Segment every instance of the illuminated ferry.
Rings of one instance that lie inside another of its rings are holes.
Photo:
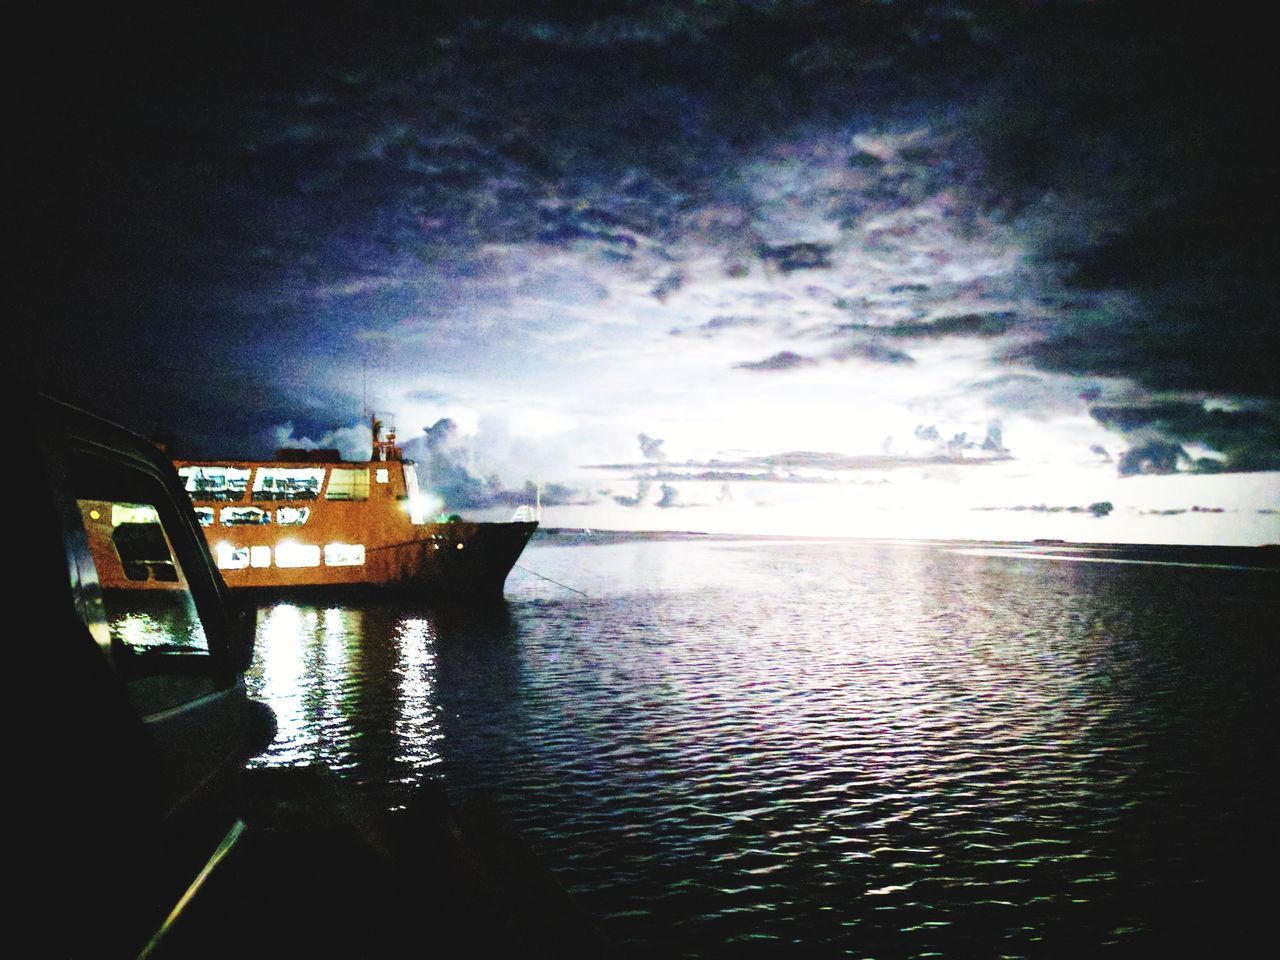
[[[369,462],[343,461],[337,450],[278,450],[275,461],[174,461],[215,559],[229,587],[278,589],[341,586],[395,587],[445,597],[499,597],[506,577],[539,524],[536,509],[522,505],[508,523],[468,522],[456,517],[427,517],[428,502],[420,493],[412,461],[404,460],[393,431],[382,440],[380,420],[373,418],[373,451]]]

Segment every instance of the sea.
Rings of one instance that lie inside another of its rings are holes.
[[[459,803],[481,795],[493,802],[610,940],[643,956],[723,958],[740,956],[1005,957],[1208,955],[1242,947],[1272,927],[1280,849],[1275,782],[1280,570],[1268,551],[600,534],[564,531],[537,535],[508,579],[505,603],[481,609],[382,601],[270,602],[261,606],[250,693],[274,707],[280,732],[257,766],[324,765],[388,810],[403,808],[432,780]]]

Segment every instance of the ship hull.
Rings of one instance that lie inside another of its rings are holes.
[[[538,526],[537,522],[481,523],[463,521],[412,527],[408,539],[368,546],[365,563],[357,567],[250,568],[222,570],[224,579],[232,590],[277,591],[369,590],[390,591],[431,599],[484,600],[501,598],[506,578]]]
[[[488,523],[457,522],[448,524],[433,525],[429,538],[375,548],[373,554],[384,553],[388,585],[421,592],[430,595],[478,597],[497,597],[502,595],[505,581],[537,527],[536,522]]]

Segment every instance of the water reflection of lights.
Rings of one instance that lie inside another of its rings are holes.
[[[290,604],[279,604],[260,614],[254,666],[247,677],[250,695],[270,705],[276,714],[278,730],[276,739],[270,751],[256,760],[255,764],[267,766],[286,766],[299,764],[315,758],[318,737],[307,725],[303,678],[306,671],[305,639],[314,627],[314,611],[305,617],[299,608]]]
[[[180,647],[192,650],[208,651],[208,644],[201,622],[193,615],[167,617],[160,619],[140,613],[113,617],[110,622],[110,631],[115,638],[127,646],[137,650],[144,650],[150,647]]]
[[[439,747],[442,736],[436,687],[437,672],[435,627],[428,619],[407,618],[398,624],[396,634],[399,655],[395,670],[398,680],[401,702],[395,725],[395,732],[398,742],[397,760],[407,765],[415,774],[441,761]]]
[[[411,786],[421,782],[423,771],[440,763],[441,724],[437,685],[436,630],[431,620],[411,616],[387,618],[365,609],[336,605],[321,608],[281,603],[259,612],[256,661],[247,678],[250,694],[272,706],[277,715],[279,733],[269,751],[253,763],[259,766],[294,766],[322,764],[335,772],[360,779],[373,769],[378,777]]]
[[[324,644],[323,649],[325,666],[344,673],[351,641],[360,635],[360,611],[343,609],[335,607],[324,610],[323,614],[322,637]]]
[[[361,688],[360,664],[354,654],[360,645],[363,628],[363,614],[360,610],[338,607],[325,609],[318,625],[319,661],[314,663],[311,683],[318,702],[315,719],[322,751],[321,758],[336,772],[356,767],[352,732],[352,717],[356,707],[352,698]]]
[[[161,626],[148,616],[140,614],[126,616],[113,620],[111,624],[113,634],[128,646],[135,648],[143,648],[163,644],[168,640]]]
[[[352,694],[359,687],[358,666],[352,653],[360,644],[363,628],[362,611],[335,607],[322,610],[282,603],[260,613],[255,664],[247,678],[250,694],[270,705],[277,713],[278,735],[270,750],[254,762],[260,766],[285,766],[321,763],[338,772],[355,766],[351,730]]]

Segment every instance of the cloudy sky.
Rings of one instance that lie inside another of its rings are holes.
[[[1256,23],[1227,3],[1175,13],[1159,2],[472,2],[407,15],[355,6],[319,17],[305,5],[125,6],[73,17],[28,4],[11,73],[20,253],[12,268],[21,320],[5,367],[53,392],[105,411],[142,432],[168,431],[183,455],[266,456],[283,443],[365,448],[365,400],[394,424],[451,510],[503,517],[540,482],[547,525],[849,535],[1225,543],[1280,541],[1280,387],[1276,317],[1275,62]]]

